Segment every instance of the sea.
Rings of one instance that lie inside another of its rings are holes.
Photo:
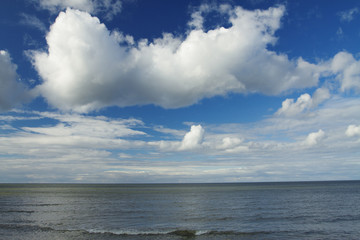
[[[321,182],[243,183],[195,184],[0,184],[0,239],[5,240],[86,240],[111,240],[115,239],[138,240],[166,240],[184,239],[199,240],[264,239],[268,240],[283,239],[329,240],[334,239],[360,239],[360,181],[329,181]]]

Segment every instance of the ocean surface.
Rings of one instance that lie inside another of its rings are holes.
[[[239,239],[315,239],[360,239],[360,181],[339,181],[332,182],[254,183],[198,184],[75,184],[0,184],[0,239],[50,240],[75,239],[85,240],[100,239],[147,239],[151,240],[180,239],[218,239],[222,240]]]

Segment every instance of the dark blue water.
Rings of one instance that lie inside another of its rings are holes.
[[[294,239],[360,239],[360,181],[347,181],[345,182],[320,182],[221,184],[138,184],[130,185],[114,184],[110,185],[76,184],[0,184],[0,239],[151,239]]]

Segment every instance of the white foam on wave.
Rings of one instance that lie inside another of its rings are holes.
[[[201,236],[199,235],[204,235],[209,233],[212,231],[206,230],[200,230],[196,231],[196,234],[194,235]]]
[[[163,235],[168,234],[172,231],[141,231],[132,229],[120,230],[113,230],[95,229],[90,229],[85,231],[92,233],[108,234],[121,235]]]
[[[84,231],[91,233],[104,234],[125,235],[169,235],[167,234],[180,235],[184,234],[187,235],[194,235],[198,236],[207,234],[211,232],[212,231],[206,230],[192,230],[186,229],[160,230],[151,230],[147,231],[145,230],[143,231],[131,229],[119,230],[91,229],[89,229]]]

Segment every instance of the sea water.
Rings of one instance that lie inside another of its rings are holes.
[[[73,239],[147,239],[151,240],[174,239],[271,239],[360,239],[360,181],[340,181],[336,182],[300,182],[278,183],[236,183],[214,184],[91,184],[0,184],[0,239],[50,240]]]

